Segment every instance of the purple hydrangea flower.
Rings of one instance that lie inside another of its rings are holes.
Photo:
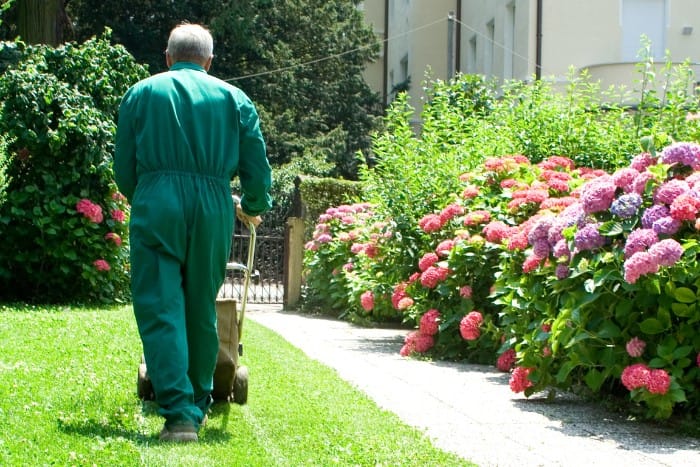
[[[663,217],[657,220],[653,223],[652,228],[657,234],[669,235],[673,235],[681,228],[682,222],[669,216]]]
[[[553,249],[553,255],[556,257],[565,257],[570,258],[571,254],[568,244],[568,242],[564,239],[558,241],[555,245]]]
[[[614,198],[616,187],[611,176],[602,176],[589,181],[583,186],[581,194],[581,200],[584,212],[588,214],[608,210]]]
[[[600,223],[590,223],[592,224],[587,224],[579,229],[576,233],[574,239],[575,248],[579,251],[590,250],[594,250],[604,245],[606,240],[600,233],[598,229]]]
[[[629,218],[636,214],[643,201],[640,195],[636,193],[630,193],[619,196],[611,205],[610,210],[613,214],[621,218]]]
[[[660,161],[665,164],[679,164],[688,166],[696,170],[700,168],[700,145],[694,143],[684,142],[678,142],[668,146],[661,152]]]
[[[653,230],[649,228],[644,229],[637,229],[631,232],[628,237],[624,249],[625,258],[629,258],[637,252],[645,251],[649,247],[659,241],[657,233]]]
[[[546,216],[538,220],[528,234],[528,241],[530,245],[534,245],[537,241],[542,239],[546,240],[548,232],[551,227],[554,216]]]
[[[654,201],[657,203],[663,203],[670,205],[675,198],[690,191],[690,187],[685,180],[672,179],[658,187],[654,195]]]
[[[681,257],[683,253],[683,247],[675,239],[664,239],[650,247],[648,252],[655,260],[659,266],[667,266],[665,267],[673,266]]]
[[[550,251],[550,246],[547,240],[542,238],[538,238],[534,243],[533,246],[533,254],[541,258],[544,258],[548,256]]]
[[[567,264],[561,263],[559,264],[558,264],[555,270],[555,274],[557,278],[557,279],[561,280],[569,276],[569,267]]]
[[[658,204],[660,205],[654,205],[646,209],[642,217],[642,227],[646,229],[651,229],[655,221],[664,217],[670,216],[670,210],[667,206]]]

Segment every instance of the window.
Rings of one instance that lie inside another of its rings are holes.
[[[495,23],[493,19],[487,23],[486,28],[487,43],[485,49],[486,51],[484,59],[484,73],[487,77],[493,74],[495,49]]]
[[[650,39],[653,57],[657,59],[663,59],[665,50],[666,8],[666,0],[622,0],[622,13],[621,17],[623,34],[622,49],[622,57],[624,61],[634,62],[638,60],[638,53],[641,48],[641,36],[645,35]]]
[[[514,73],[513,66],[515,51],[515,3],[511,2],[506,7],[504,31],[504,62],[503,79],[512,79]]]
[[[467,57],[467,73],[473,74],[477,72],[477,38],[474,34],[469,40],[468,44],[469,44],[468,48]]]

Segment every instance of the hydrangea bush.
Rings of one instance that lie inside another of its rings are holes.
[[[697,410],[700,399],[697,389],[700,378],[700,344],[698,299],[700,270],[697,260],[700,201],[700,146],[693,143],[675,143],[666,147],[657,158],[654,153],[643,153],[635,157],[630,165],[611,174],[601,173],[578,189],[576,202],[559,213],[539,212],[527,228],[528,243],[523,251],[524,259],[514,256],[506,257],[493,294],[496,303],[502,306],[502,323],[508,348],[516,351],[518,370],[512,381],[513,390],[528,395],[548,387],[577,388],[596,393],[602,390],[615,394],[627,393],[649,417],[668,418],[678,403],[692,412]]]
[[[116,190],[111,167],[116,115],[120,97],[130,84],[147,75],[146,70],[137,64],[124,48],[110,45],[109,37],[93,38],[82,45],[66,44],[56,48],[42,45],[27,46],[20,42],[2,44],[2,54],[15,57],[0,76],[0,131],[8,136],[6,178],[6,196],[0,200],[0,231],[3,241],[0,245],[0,294],[3,298],[34,302],[111,302],[129,300],[127,228],[129,210],[124,197]]]

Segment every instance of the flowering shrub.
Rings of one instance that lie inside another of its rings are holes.
[[[303,308],[336,312],[341,316],[349,316],[356,320],[365,318],[370,314],[373,321],[397,320],[398,314],[390,305],[390,289],[383,279],[387,274],[381,270],[382,261],[392,252],[386,247],[392,234],[389,225],[376,218],[369,204],[364,203],[329,208],[320,215],[311,240],[306,244],[305,268],[306,295]]]
[[[700,351],[700,336],[693,325],[700,319],[698,300],[700,267],[696,258],[699,251],[697,221],[700,179],[700,146],[692,143],[675,143],[666,147],[657,158],[653,153],[644,153],[635,157],[629,166],[612,174],[598,173],[581,187],[578,200],[556,215],[539,212],[533,219],[524,261],[514,255],[505,259],[496,286],[496,303],[502,305],[503,325],[507,341],[518,353],[518,367],[529,368],[528,379],[531,385],[513,384],[528,395],[548,387],[585,388],[594,394],[604,388],[615,393],[627,390],[633,402],[641,404],[647,416],[669,418],[676,403],[696,408],[699,401],[697,356]],[[528,264],[528,258],[538,258],[534,267]]]
[[[70,43],[57,48],[46,46],[25,46],[20,43],[4,43],[1,47],[12,51],[16,60],[0,77],[0,132],[8,136],[7,188],[5,196],[0,198],[0,259],[0,295],[5,299],[50,302],[123,301],[129,298],[127,230],[129,210],[124,197],[119,194],[113,181],[111,162],[116,115],[119,101],[129,85],[147,74],[123,48],[111,46],[107,37],[93,39],[80,46]]]

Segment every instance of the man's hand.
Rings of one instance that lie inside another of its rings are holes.
[[[258,227],[262,221],[261,216],[252,216],[248,215],[242,210],[241,206],[237,202],[236,207],[236,215],[239,220],[247,227],[252,224],[254,227]]]

